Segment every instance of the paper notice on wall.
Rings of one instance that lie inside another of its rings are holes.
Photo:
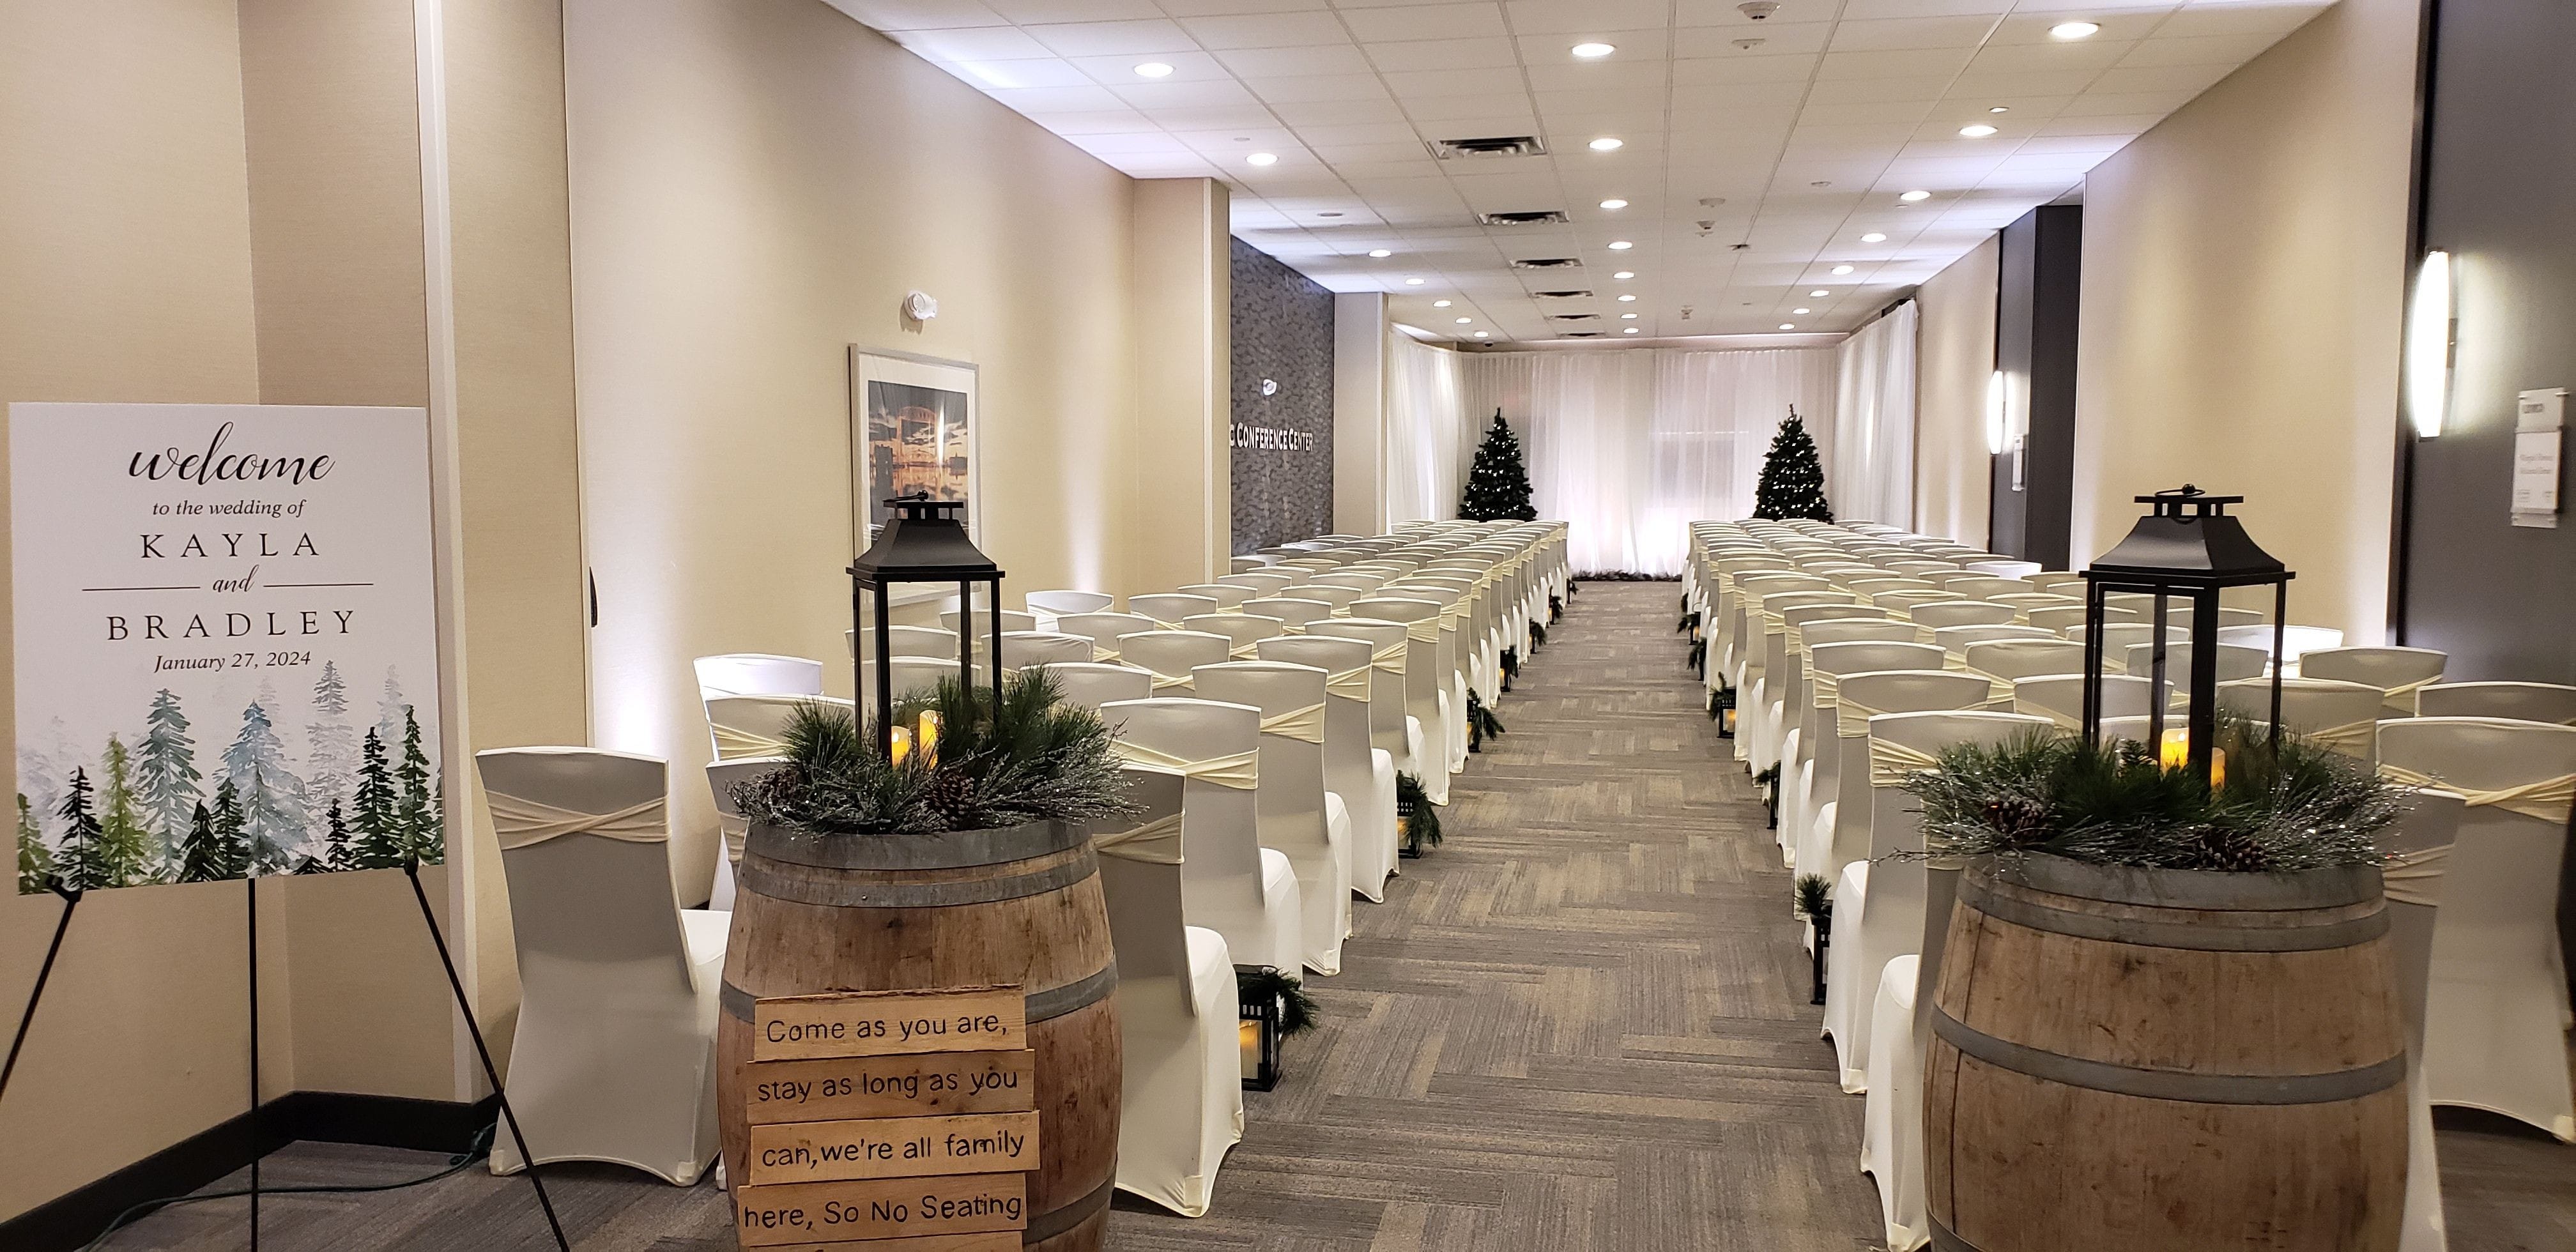
[[[2518,397],[2511,489],[2511,521],[2521,527],[2554,528],[2558,525],[2560,468],[2566,389],[2523,390]]]
[[[83,889],[388,867],[444,858],[426,411],[418,408],[16,403],[9,406],[19,890],[44,891],[49,875]]]

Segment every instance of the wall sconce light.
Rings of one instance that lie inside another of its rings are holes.
[[[2456,325],[2452,259],[2446,251],[2431,250],[2422,259],[2410,305],[2406,338],[2407,410],[2416,434],[2424,439],[2439,436],[2444,425],[2450,391]]]
[[[2001,455],[2007,450],[2009,435],[2007,378],[2002,370],[1991,372],[1986,397],[1986,441],[1990,455]]]

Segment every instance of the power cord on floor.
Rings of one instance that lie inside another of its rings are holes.
[[[262,1196],[306,1194],[343,1194],[384,1192],[420,1186],[455,1175],[489,1155],[496,1125],[486,1125],[476,1132],[466,1151],[449,1157],[445,1168],[425,1176],[395,1183],[265,1187],[259,1189]],[[193,1202],[245,1197],[251,1193],[247,1189],[217,1192],[205,1192],[150,1200],[135,1205],[119,1213],[98,1236],[84,1246],[79,1252],[95,1252],[121,1229],[160,1209]]]

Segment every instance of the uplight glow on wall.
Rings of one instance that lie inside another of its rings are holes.
[[[2442,432],[2450,389],[2454,327],[2452,257],[2442,250],[2427,251],[2419,269],[2409,312],[2406,347],[2408,415],[2419,437],[2433,438]]]
[[[2001,456],[2005,451],[2008,443],[2007,380],[2002,370],[1991,372],[1986,397],[1986,441],[1991,455]]]

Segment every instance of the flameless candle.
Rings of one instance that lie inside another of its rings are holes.
[[[1239,1024],[1239,1040],[1241,1076],[1248,1079],[1257,1076],[1259,1071],[1260,1051],[1260,1031],[1258,1022],[1247,1020]]]
[[[926,710],[919,715],[918,741],[924,757],[924,766],[935,766],[937,762],[937,744],[941,728],[941,717],[936,711]]]
[[[906,728],[898,726],[892,728],[891,755],[891,762],[899,767],[905,762],[910,753],[912,742],[912,733]]]
[[[2164,731],[2159,750],[2159,764],[2166,769],[2182,769],[2189,765],[2189,738],[2187,729],[2175,728]],[[2213,791],[2223,787],[2226,754],[2223,749],[2212,748],[2210,784]]]

